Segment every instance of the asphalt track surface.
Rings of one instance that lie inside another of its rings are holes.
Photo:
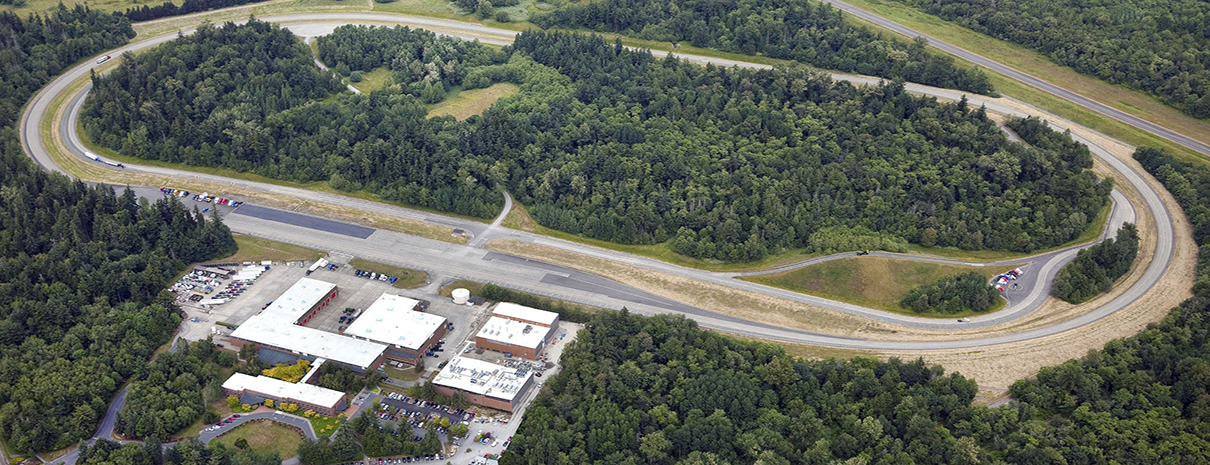
[[[1169,140],[1210,157],[1210,145],[1124,112],[1021,71],[920,32],[838,0],[821,0],[842,11],[911,38],[920,37],[925,38],[930,45],[967,61],[994,71],[1025,84],[1056,96],[1115,120],[1146,131]]]
[[[314,216],[254,205],[246,204],[234,209],[233,214],[243,215],[323,231],[364,239],[369,237],[376,229],[359,225],[351,224]]]
[[[630,301],[614,291],[583,291],[583,287],[601,288],[588,279],[557,279],[546,272],[496,260],[485,262],[483,250],[377,230],[359,244],[356,237],[315,230],[243,215],[227,215],[228,225],[238,232],[360,256],[372,257],[391,264],[419,268],[444,277],[470,278],[583,303],[616,307],[624,305],[650,313],[690,313],[704,327],[770,339],[812,344],[865,349],[904,350],[967,348],[1026,340],[1075,329],[1121,310],[1146,292],[1164,274],[1173,252],[1171,219],[1157,195],[1137,172],[1094,145],[1093,153],[1123,173],[1142,194],[1147,209],[1153,212],[1160,232],[1155,258],[1142,279],[1111,303],[1076,318],[1046,328],[991,338],[920,342],[871,341],[838,337],[758,324],[704,311],[699,316],[683,310],[668,309],[630,289]],[[129,166],[128,170],[179,177],[185,183],[192,178],[245,186],[374,211],[466,229],[476,236],[472,242],[479,244],[493,237],[508,237],[688,277],[900,324],[928,328],[978,327],[997,324],[1026,314],[1047,298],[1042,286],[1034,286],[1018,307],[975,318],[969,323],[900,316],[733,279],[735,275],[690,269],[636,256],[469,221],[304,190],[155,167]],[[510,35],[514,32],[458,22],[373,14],[334,13],[289,15],[262,19],[274,22],[310,22],[296,27],[323,32],[343,23],[398,22],[467,31],[472,34]],[[39,93],[27,108],[21,127],[26,151],[40,164],[49,169],[57,169],[47,154],[38,130],[52,99],[70,83],[86,75],[94,65],[89,61],[65,73]],[[1049,261],[1036,263],[1030,272],[1047,283],[1065,261],[1075,256],[1075,247],[1051,253]],[[82,146],[73,128],[84,93],[76,95],[61,128],[65,141],[78,153]],[[961,98],[962,92],[909,84],[908,91],[950,99]],[[174,33],[131,44],[110,53],[138,50],[173,39]],[[706,57],[681,56],[690,61],[759,68],[768,66]],[[989,111],[1011,114],[1021,113],[969,96],[972,105],[986,104]],[[880,82],[877,78],[835,74],[835,78],[864,84]]]

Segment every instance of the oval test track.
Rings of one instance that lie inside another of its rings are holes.
[[[879,341],[818,334],[759,323],[741,324],[729,315],[686,313],[707,328],[773,340],[846,348],[881,350],[929,350],[970,348],[1024,341],[1077,329],[1122,310],[1141,297],[1157,283],[1167,270],[1175,251],[1172,219],[1159,196],[1142,175],[1104,149],[1073,135],[1091,148],[1094,155],[1122,174],[1141,195],[1144,205],[1153,215],[1158,234],[1154,257],[1141,278],[1111,302],[1074,318],[1032,330],[992,337],[930,341]],[[910,317],[860,307],[734,279],[734,274],[704,272],[645,258],[534,234],[492,227],[474,242],[482,244],[491,235],[518,239],[709,282],[895,323],[928,328],[968,328],[1002,323],[1001,319],[1019,318],[1028,310],[975,317],[971,323],[961,324],[951,321]],[[47,170],[62,171],[49,156],[40,132],[52,100],[65,91],[70,84],[87,75],[94,65],[90,60],[71,69],[46,86],[27,107],[20,126],[22,140],[27,154]],[[346,23],[397,23],[511,37],[515,32],[466,23],[434,19],[362,13],[286,14],[260,19],[276,23],[310,22],[300,27],[325,29]],[[74,97],[69,114],[60,127],[70,150],[81,151],[83,147],[75,132],[77,111],[87,87]],[[230,180],[245,186],[263,186],[279,192],[287,191],[348,205],[359,203],[342,197],[246,181]],[[193,172],[163,168],[128,165],[128,170],[190,178],[224,178]],[[908,83],[907,91],[954,100],[966,93]],[[142,50],[175,38],[178,34],[174,32],[126,45],[110,53]],[[1062,262],[1074,256],[1076,249],[1058,250],[1042,267],[1044,276],[1056,273]],[[715,58],[680,55],[680,58],[699,63],[709,62],[724,66],[764,68],[768,66]],[[399,216],[444,224],[457,224],[461,220],[423,212],[410,211]],[[967,96],[972,106],[984,105],[992,112],[1021,116],[1026,114],[974,96]],[[467,255],[468,246],[439,245],[433,252]],[[879,82],[877,78],[835,74],[835,78],[861,84]],[[274,239],[273,230],[262,230],[258,235]],[[1030,293],[1044,301],[1040,285]],[[396,214],[407,209],[382,207]],[[492,43],[498,40],[477,38]],[[418,237],[416,242],[428,241]]]

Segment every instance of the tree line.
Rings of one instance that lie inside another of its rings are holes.
[[[1177,0],[1158,2],[1133,2],[1117,0],[1074,1],[1024,0],[899,0],[924,11],[976,31],[1038,51],[1057,63],[1074,68],[1078,72],[1148,92],[1188,114],[1200,118],[1210,117],[1210,35],[1205,28],[1210,22],[1210,4],[1197,0]]]
[[[182,15],[260,2],[266,0],[183,0],[180,6],[170,1],[166,1],[160,5],[154,7],[145,5],[141,7],[131,7],[124,12],[119,13],[134,22],[141,22],[166,17]]]
[[[262,453],[249,448],[231,450],[220,444],[213,447],[208,447],[195,439],[177,444],[165,450],[159,440],[151,439],[141,444],[135,443],[122,444],[108,439],[99,439],[95,444],[80,446],[80,454],[76,463],[80,465],[279,465],[282,460],[276,453]]]
[[[947,314],[954,314],[968,311],[983,312],[989,310],[999,297],[999,292],[988,284],[987,278],[974,271],[941,278],[933,283],[911,289],[900,302],[901,306],[919,313],[929,312]]]
[[[821,251],[849,244],[902,248],[904,243],[1027,252],[1078,238],[1106,202],[1110,184],[1091,175],[1088,150],[1059,134],[1043,137],[1032,147],[1011,143],[981,109],[909,95],[901,83],[859,88],[801,68],[753,70],[700,67],[579,34],[525,32],[501,52],[404,28],[343,27],[318,43],[329,64],[359,71],[384,65],[393,71],[393,83],[381,91],[319,100],[335,86],[306,86],[320,80],[301,45],[273,47],[300,77],[244,64],[272,59],[263,44],[286,40],[290,32],[257,23],[213,28],[128,60],[110,76],[97,79],[81,120],[93,140],[131,156],[248,171],[270,177],[303,182],[325,181],[339,190],[364,190],[408,204],[485,218],[496,215],[503,199],[496,189],[507,188],[545,226],[593,238],[628,244],[669,243],[675,252],[698,258],[745,262],[790,249]],[[428,117],[421,94],[434,86],[484,87],[496,82],[515,82],[522,92],[499,101],[484,114],[461,121]],[[261,70],[261,74],[219,73],[219,69]],[[273,82],[274,86],[248,86],[242,82]]]
[[[1080,250],[1074,260],[1063,267],[1057,276],[1051,290],[1051,295],[1073,304],[1084,302],[1109,290],[1114,282],[1128,272],[1138,253],[1139,239],[1135,225],[1127,222],[1117,233],[1115,238],[1111,238],[1086,249]]]
[[[129,189],[118,193],[108,186],[89,186],[64,176],[43,172],[26,158],[13,123],[30,96],[69,64],[124,43],[135,34],[126,18],[94,12],[83,6],[59,7],[44,15],[34,14],[23,20],[8,12],[0,12],[0,36],[5,37],[0,55],[0,161],[0,193],[4,207],[0,214],[0,374],[0,435],[15,452],[28,453],[64,448],[90,436],[120,384],[143,369],[153,350],[167,341],[180,321],[172,296],[162,293],[167,285],[188,263],[230,254],[235,247],[229,231],[216,217],[207,218],[173,200],[142,201]]]
[[[841,11],[824,2],[777,0],[603,0],[587,2],[567,2],[551,12],[534,16],[531,21],[543,27],[581,28],[676,44],[682,42],[698,47],[790,60],[820,68],[871,75],[992,95],[994,90],[986,75],[979,68],[960,68],[949,55],[929,52],[923,39],[905,44],[864,27],[846,23]]]

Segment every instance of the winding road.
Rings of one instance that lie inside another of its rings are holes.
[[[1038,308],[1047,297],[1049,284],[1063,264],[1075,257],[1077,246],[1011,262],[1030,264],[1026,275],[1040,285],[1026,286],[1025,296],[1010,295],[1011,305],[1002,311],[973,318],[969,323],[893,314],[735,279],[736,273],[716,273],[677,266],[652,259],[500,227],[500,217],[492,225],[319,192],[159,167],[128,165],[125,170],[179,178],[187,189],[189,178],[230,185],[468,230],[474,235],[469,245],[458,245],[382,230],[358,238],[314,229],[318,220],[290,213],[299,218],[291,224],[237,211],[225,212],[225,221],[233,231],[326,250],[366,257],[394,265],[418,268],[438,276],[495,283],[506,287],[593,305],[615,308],[623,306],[646,313],[682,313],[697,319],[703,327],[770,339],[849,348],[893,350],[968,348],[1026,340],[1078,328],[1120,310],[1147,292],[1164,274],[1174,251],[1172,221],[1158,195],[1140,174],[1102,148],[1090,144],[1094,155],[1122,173],[1143,198],[1143,207],[1152,212],[1159,235],[1155,256],[1142,279],[1112,302],[1076,318],[1033,331],[986,338],[920,342],[874,341],[820,334],[768,325],[691,307],[610,281],[556,265],[512,258],[480,249],[490,239],[503,237],[551,247],[693,279],[831,309],[899,325],[937,329],[991,326],[1019,318]],[[282,24],[304,37],[322,36],[341,24],[398,23],[439,28],[444,34],[505,44],[514,32],[445,20],[362,13],[331,13],[286,15],[261,19]],[[87,75],[94,66],[90,61],[69,71],[46,87],[29,105],[21,123],[22,140],[30,156],[45,168],[61,171],[49,155],[39,130],[48,114],[51,99],[64,92],[68,84]],[[84,147],[75,130],[79,111],[88,86],[71,97],[67,115],[57,126],[66,144],[79,156]],[[1135,211],[1120,193],[1114,193],[1115,209],[1106,235],[1123,222],[1134,220]],[[908,91],[956,101],[965,93],[907,83]],[[769,66],[708,57],[683,55],[679,58],[699,63],[760,68]],[[110,53],[121,53],[149,48],[178,36],[173,33],[133,43]],[[972,106],[984,105],[991,112],[1021,116],[1026,114],[976,96],[967,96]],[[873,85],[881,79],[834,73],[835,79]]]

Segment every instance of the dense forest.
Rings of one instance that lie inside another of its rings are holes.
[[[179,7],[171,1],[166,1],[161,5],[152,7],[146,6],[129,8],[122,14],[134,22],[147,21],[165,17],[182,15],[259,2],[266,0],[184,0]]]
[[[307,63],[305,46],[286,44],[289,32],[255,21],[248,26],[218,26],[125,61],[112,75],[96,79],[81,120],[92,139],[130,156],[241,170],[299,182],[326,181],[340,190],[362,189],[408,204],[481,217],[497,214],[502,197],[493,189],[505,187],[545,226],[602,240],[648,244],[669,241],[674,251],[688,256],[733,261],[755,260],[787,249],[830,250],[834,244],[900,243],[1023,251],[1065,243],[1081,234],[1105,203],[1111,185],[1092,176],[1087,149],[1041,127],[1034,147],[1011,143],[982,110],[907,94],[900,83],[858,88],[803,69],[749,70],[702,67],[623,48],[594,36],[526,32],[502,52],[408,28],[343,27],[319,41],[320,54],[331,66],[360,71],[386,65],[395,82],[382,91],[302,103],[337,87]],[[448,118],[426,119],[425,94],[456,86],[476,88],[513,81],[522,93],[501,100],[484,114],[461,122]]]
[[[115,423],[115,431],[127,437],[169,439],[201,418],[205,424],[219,420],[217,413],[208,409],[207,405],[221,397],[221,383],[225,380],[220,375],[220,367],[231,367],[237,362],[233,353],[226,351],[220,351],[208,339],[190,344],[177,340],[178,352],[161,354],[147,367],[140,369],[129,385],[125,407],[120,411]]]
[[[102,438],[94,444],[81,447],[77,465],[281,465],[282,459],[276,454],[259,452],[249,448],[234,450],[227,449],[220,444],[211,449],[195,440],[176,444],[172,448],[163,449],[159,440],[152,439],[141,444],[134,443],[122,444]]]
[[[1074,260],[1063,267],[1057,276],[1051,291],[1052,295],[1070,303],[1081,303],[1109,290],[1114,282],[1128,272],[1138,253],[1139,239],[1135,225],[1127,222],[1117,233],[1115,238],[1111,238],[1086,249],[1080,250]]]
[[[830,5],[815,1],[758,0],[599,0],[564,4],[555,11],[533,17],[531,21],[543,27],[559,26],[613,32],[644,39],[676,43],[685,42],[694,46],[795,61],[820,68],[871,75],[991,95],[993,88],[986,75],[978,68],[959,68],[949,55],[928,52],[922,39],[907,45],[864,28],[846,23],[841,12]]]
[[[971,406],[976,389],[973,382],[924,363],[862,359],[809,361],[791,359],[778,346],[740,340],[698,329],[692,320],[671,316],[645,317],[602,311],[563,353],[564,371],[552,378],[528,410],[502,464],[619,463],[634,460],[651,464],[762,463],[833,463],[850,459],[860,463],[1099,463],[1204,463],[1210,459],[1210,433],[1204,427],[1210,407],[1210,366],[1203,359],[1210,329],[1203,314],[1207,296],[1201,295],[1195,312],[1187,303],[1162,322],[1135,337],[1114,341],[1081,359],[1041,370],[1036,377],[1012,385],[1013,402],[999,409]]]
[[[20,116],[22,107],[33,94],[67,66],[81,59],[126,43],[135,33],[128,20],[119,16],[95,13],[84,6],[78,5],[71,9],[62,6],[42,14],[31,14],[25,21],[10,11],[0,11],[0,37],[5,38],[0,49],[0,127],[10,127]]]
[[[562,464],[615,463],[631,460],[653,464],[690,463],[825,463],[853,458],[878,463],[944,463],[988,461],[989,455],[960,428],[984,427],[988,436],[998,433],[1002,425],[981,422],[970,405],[978,387],[960,375],[944,375],[940,368],[895,360],[885,363],[868,359],[809,361],[791,359],[776,345],[743,341],[698,329],[695,322],[680,316],[641,317],[623,312],[601,312],[562,354],[563,371],[547,381],[545,388],[529,408],[502,463]],[[1004,417],[1018,412],[1005,409]]]
[[[175,201],[163,200],[148,205],[128,190],[119,195],[106,186],[93,187],[39,170],[25,156],[13,124],[19,110],[35,91],[70,63],[122,44],[134,35],[127,19],[78,7],[71,9],[61,7],[44,16],[34,15],[24,21],[9,13],[0,13],[0,35],[6,38],[0,54],[0,198],[0,334],[0,435],[12,449],[24,453],[62,448],[90,436],[120,383],[143,368],[152,351],[166,342],[180,321],[171,298],[161,294],[168,282],[190,262],[232,253],[235,246],[228,229],[215,219],[208,219]]]
[[[919,313],[928,312],[946,314],[954,314],[968,311],[985,312],[999,299],[999,292],[988,284],[988,279],[974,271],[945,277],[933,283],[914,288],[908,292],[900,302],[901,306]]]
[[[1059,64],[1069,66],[1082,73],[1152,93],[1168,104],[1199,118],[1210,118],[1210,30],[1210,3],[1200,0],[1175,0],[1140,2],[1120,0],[899,0],[930,13],[972,29],[1040,52]]]

